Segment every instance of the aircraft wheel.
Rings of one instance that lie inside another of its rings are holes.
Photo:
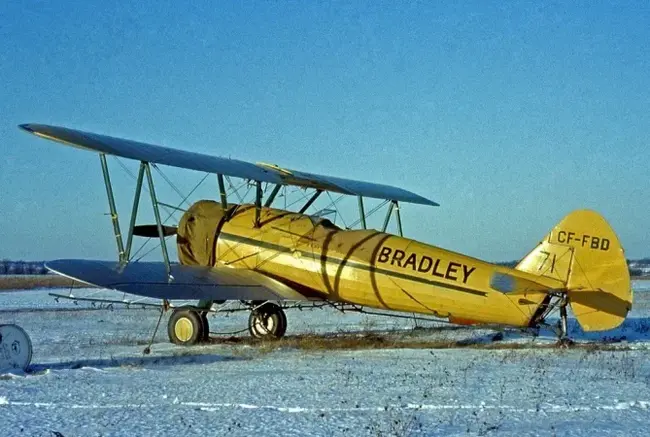
[[[183,308],[179,308],[173,311],[168,323],[168,335],[171,342],[180,345],[193,345],[203,341],[205,335],[207,324],[205,324],[201,314],[195,310]]]
[[[286,316],[282,308],[278,304],[267,302],[258,308],[252,311],[249,317],[249,332],[254,338],[265,339],[278,339],[285,335],[287,324]]]

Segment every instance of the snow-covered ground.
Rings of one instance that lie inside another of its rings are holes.
[[[568,349],[547,348],[553,337],[533,338],[509,333],[498,349],[456,348],[337,350],[271,347],[232,341],[190,348],[168,344],[165,317],[150,355],[141,354],[156,324],[158,312],[151,309],[94,310],[88,303],[56,302],[44,291],[0,292],[0,323],[17,323],[31,335],[35,353],[29,373],[0,375],[0,436],[223,435],[356,435],[648,435],[650,419],[650,281],[635,282],[635,307],[622,327],[612,332],[586,335],[572,322],[570,334],[584,346]],[[411,331],[413,321],[322,311],[288,311],[289,325],[288,336],[319,332],[363,334],[372,331],[392,337],[416,338],[432,342],[458,340],[483,344],[491,335],[491,331],[449,328]],[[212,331],[233,332],[246,328],[246,314],[210,317]],[[400,334],[384,334],[389,327]],[[601,347],[587,346],[596,341]]]

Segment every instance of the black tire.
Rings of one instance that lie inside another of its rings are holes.
[[[285,335],[287,327],[287,318],[282,308],[274,303],[268,302],[250,312],[248,325],[249,331],[252,337],[260,339],[279,339]]]
[[[282,338],[285,334],[287,329],[288,323],[286,315],[286,314],[281,307],[279,313],[282,319],[281,323],[282,329],[279,333],[279,336],[276,338]]]
[[[203,337],[200,342],[208,343],[210,340],[210,328],[209,321],[207,316],[207,312],[202,312],[201,315],[201,319],[203,326]]]
[[[180,308],[173,311],[168,323],[168,335],[171,342],[175,344],[187,346],[196,344],[202,341],[205,335],[204,323],[200,313],[195,310]]]

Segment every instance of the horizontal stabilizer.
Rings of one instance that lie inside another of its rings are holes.
[[[396,187],[385,185],[316,174],[301,172],[266,164],[253,164],[248,162],[175,149],[119,138],[71,129],[63,127],[38,124],[21,124],[20,128],[40,137],[83,149],[141,161],[218,174],[281,185],[290,185],[360,196],[434,206],[438,204],[415,193]]]
[[[135,262],[123,265],[118,262],[70,259],[46,262],[46,268],[54,273],[96,286],[142,296],[172,300],[259,300],[264,301],[295,300],[307,300],[307,298],[281,282],[254,271],[222,267],[189,266],[177,264],[171,264],[172,279],[168,280],[164,262]]]

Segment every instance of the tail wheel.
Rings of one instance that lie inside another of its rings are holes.
[[[171,342],[180,345],[193,345],[204,340],[207,331],[209,331],[207,323],[204,323],[203,317],[198,311],[181,307],[173,311],[168,323],[168,335]]]
[[[285,335],[287,325],[287,321],[286,316],[282,308],[274,303],[268,302],[252,311],[249,317],[249,331],[252,337],[262,339],[278,339]]]

